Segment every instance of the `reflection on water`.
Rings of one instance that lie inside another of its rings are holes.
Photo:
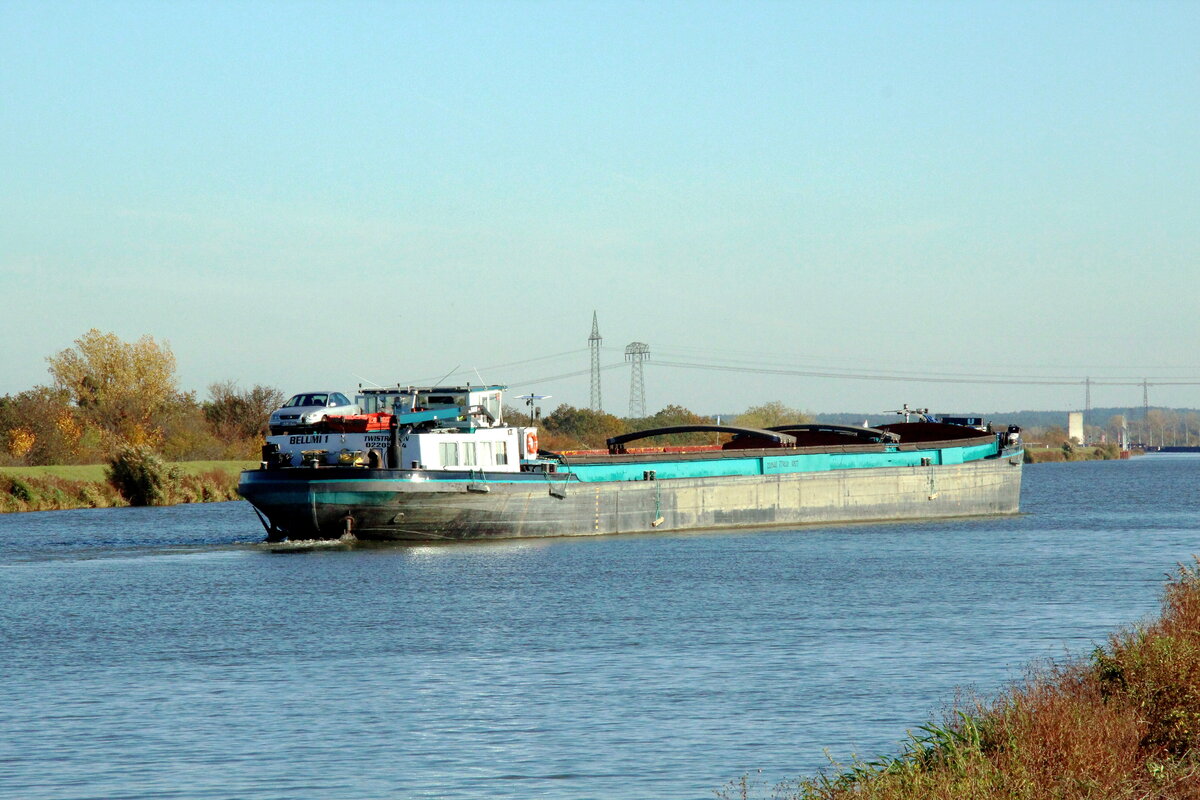
[[[394,797],[707,798],[729,778],[761,768],[769,781],[812,772],[834,757],[886,752],[966,686],[989,692],[1018,675],[1027,660],[1085,651],[1110,631],[1155,611],[1163,575],[1200,548],[1200,458],[1162,456],[1126,461],[1026,467],[1024,514],[1009,518],[741,532],[492,543],[300,548],[284,558],[243,503],[0,516],[0,795],[26,798]]]

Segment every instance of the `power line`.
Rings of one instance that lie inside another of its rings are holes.
[[[724,349],[707,346],[656,345],[656,352],[688,359],[702,358],[706,360],[727,361],[738,363],[764,363],[783,362],[817,367],[838,368],[835,364],[845,363],[845,359],[840,357],[816,358],[809,353],[765,353],[760,349]],[[1130,372],[1130,379],[1143,376],[1148,369],[1164,372],[1195,371],[1196,364],[1141,364],[1124,366],[1113,364],[1081,363],[1077,362],[1033,365],[1025,363],[1004,363],[991,360],[990,364],[999,369],[1038,370],[1087,369],[1091,371]],[[922,368],[927,367],[937,369],[956,368],[963,362],[935,362],[921,361],[908,358],[908,362]]]
[[[591,369],[585,369],[576,371],[554,375],[540,377],[524,380],[513,381],[506,384],[510,387],[515,387],[530,386],[547,383],[556,380],[561,380],[580,376],[590,374]],[[624,363],[613,363],[615,364],[603,365],[599,369],[603,371],[624,367]]]
[[[540,361],[544,361],[569,356],[577,355],[584,352],[585,348],[577,348],[550,355],[536,357],[510,362],[482,367],[478,369],[485,370],[489,370],[515,366],[519,366]]]
[[[504,363],[470,368],[475,371],[486,372],[511,367],[578,355],[586,351],[586,348],[578,348],[568,351],[509,362]],[[432,383],[435,379],[419,379],[411,383],[415,385],[423,385]],[[441,379],[469,370],[457,367]]]
[[[858,380],[923,382],[928,383],[957,383],[1062,386],[1083,386],[1087,384],[1109,386],[1187,386],[1200,385],[1200,379],[1187,381],[1173,380],[1144,380],[1138,381],[1077,378],[1037,378],[1001,376],[942,375],[869,372],[788,369],[665,361],[655,361],[658,366],[691,369],[802,377],[835,378]]]
[[[1034,366],[1020,373],[974,372],[957,372],[933,370],[924,370],[919,373],[871,366],[845,367],[825,365],[820,359],[789,358],[780,356],[757,360],[746,358],[733,359],[714,357],[706,352],[704,362],[697,362],[684,355],[682,360],[661,363],[674,363],[677,367],[686,364],[701,368],[717,369],[723,366],[768,374],[778,370],[783,370],[780,374],[812,374],[819,377],[839,377],[858,378],[865,375],[878,380],[898,379],[903,380],[930,380],[940,377],[948,382],[987,382],[1044,385],[1085,385],[1087,379],[1073,376],[1031,375],[1029,371],[1050,368]],[[1141,386],[1143,377],[1111,376],[1092,380],[1092,384],[1115,386]],[[1186,380],[1171,375],[1151,379],[1151,385],[1159,386],[1200,384],[1200,379]],[[669,356],[678,355],[693,348],[661,348]],[[604,348],[619,353],[620,348]],[[1138,376],[1144,375],[1144,370],[1137,369]],[[789,370],[787,364],[793,365]]]

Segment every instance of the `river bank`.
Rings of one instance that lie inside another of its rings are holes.
[[[95,508],[123,507],[130,504],[105,477],[105,464],[24,467],[0,467],[0,513]],[[239,499],[236,489],[241,470],[253,467],[256,462],[242,461],[196,461],[169,464],[179,477],[172,487],[169,504],[225,501]]]
[[[928,798],[1060,798],[1158,798],[1162,800],[1193,800],[1200,797],[1200,558],[1189,565],[1180,565],[1164,590],[1160,617],[1113,634],[1087,658],[1033,670],[1027,679],[990,701],[978,701],[951,709],[942,724],[921,725],[898,756],[853,762],[840,773],[778,784],[771,792],[772,800],[924,800]],[[759,796],[748,776],[715,793],[720,798]]]
[[[1072,446],[1069,450],[1065,450],[1061,447],[1044,447],[1031,445],[1025,447],[1025,463],[1042,463],[1111,460],[1121,460],[1121,450],[1111,446]],[[1142,450],[1135,450],[1130,455],[1137,456],[1144,455]]]

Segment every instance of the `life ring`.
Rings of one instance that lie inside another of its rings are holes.
[[[536,455],[538,452],[538,441],[537,434],[532,431],[527,432],[525,441],[526,447],[526,452],[532,455]]]

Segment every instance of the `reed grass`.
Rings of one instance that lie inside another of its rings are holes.
[[[1024,453],[1026,463],[1038,463],[1095,460],[1116,460],[1121,458],[1121,451],[1112,443],[1104,445],[1092,446],[1076,446],[1067,451],[1060,447],[1026,446]],[[1135,452],[1140,455],[1141,450]]]
[[[0,467],[0,513],[11,512],[120,507],[129,504],[105,478],[105,465],[58,465],[35,467]],[[172,485],[166,501],[172,503],[215,502],[240,499],[235,488],[241,470],[255,466],[257,462],[229,461],[204,461],[200,462],[175,462],[168,465],[178,478]]]
[[[1200,558],[1190,565],[1180,565],[1164,588],[1161,617],[1149,623],[1119,631],[1087,657],[1061,665],[1033,667],[1025,679],[993,700],[959,703],[941,723],[923,726],[913,733],[897,755],[842,765],[816,777],[784,782],[756,794],[746,776],[716,792],[717,798],[768,796],[776,800],[999,800],[1200,800]]]

